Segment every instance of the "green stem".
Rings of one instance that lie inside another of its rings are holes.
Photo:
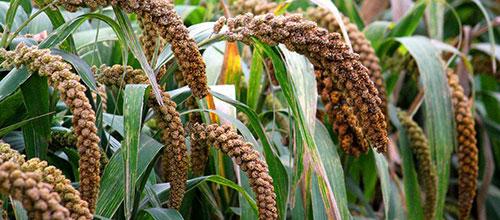
[[[30,22],[40,14],[46,10],[47,8],[51,7],[54,3],[54,2],[45,6],[36,12],[32,15],[20,25],[17,29],[12,35],[12,36],[9,40],[7,44],[3,45],[5,46],[10,45],[15,37],[17,37],[17,36]],[[7,38],[6,35],[5,38]]]

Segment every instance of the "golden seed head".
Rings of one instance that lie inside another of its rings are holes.
[[[99,139],[95,122],[95,114],[85,94],[86,87],[80,83],[80,77],[73,72],[71,65],[65,62],[60,56],[51,55],[49,49],[38,49],[36,46],[28,47],[24,44],[19,44],[14,51],[7,51],[0,47],[0,55],[5,61],[2,65],[7,68],[15,66],[26,65],[29,70],[48,77],[49,84],[60,92],[60,97],[70,109],[73,114],[72,122],[77,140],[77,145],[80,155],[80,174],[82,198],[89,203],[90,211],[94,210],[100,183],[99,171],[100,163],[92,158],[100,156]]]

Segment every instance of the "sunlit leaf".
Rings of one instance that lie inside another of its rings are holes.
[[[428,38],[420,37],[406,37],[402,38],[397,38],[409,52],[416,61],[420,75],[420,83],[426,87],[423,103],[424,115],[424,126],[425,132],[428,138],[433,158],[436,163],[438,174],[438,203],[436,211],[436,216],[443,216],[445,199],[448,186],[451,154],[456,145],[455,141],[454,116],[451,107],[451,100],[443,66],[437,50],[430,42]]]

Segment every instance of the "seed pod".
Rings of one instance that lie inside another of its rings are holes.
[[[226,34],[229,40],[238,40],[248,44],[252,43],[252,36],[269,45],[275,45],[282,42],[289,50],[297,52],[306,56],[317,69],[324,69],[334,80],[340,91],[345,93],[346,102],[351,108],[356,109],[355,113],[366,137],[372,146],[380,152],[385,152],[388,144],[387,129],[386,119],[380,107],[381,100],[378,96],[378,91],[369,77],[367,69],[363,66],[359,60],[359,55],[352,53],[343,41],[338,33],[330,33],[326,30],[318,27],[314,22],[306,21],[299,15],[277,16],[270,14],[259,16],[254,16],[250,14],[236,16],[228,20],[228,26],[229,30]]]
[[[51,186],[53,191],[57,193],[61,199],[60,203],[70,212],[70,217],[73,219],[93,219],[92,215],[88,209],[88,205],[86,201],[81,200],[79,192],[72,187],[71,182],[67,179],[65,177],[60,170],[53,166],[48,166],[47,162],[36,158],[26,161],[24,159],[24,155],[19,154],[17,151],[11,149],[8,144],[0,144],[0,160],[7,161],[12,161],[18,165],[22,172],[33,172],[37,174],[41,177],[41,181]]]
[[[363,32],[360,31],[356,25],[350,22],[348,17],[342,15],[342,21],[345,26],[347,32],[354,52],[360,55],[360,60],[363,65],[368,68],[369,72],[370,78],[374,83],[378,91],[378,96],[381,101],[380,107],[387,119],[387,100],[384,80],[378,58],[371,44],[365,36]],[[341,28],[333,13],[326,9],[322,8],[309,8],[306,13],[306,17],[317,23],[320,27],[325,27],[328,31],[333,32],[341,33]]]
[[[157,119],[158,126],[162,131],[161,139],[165,145],[162,158],[162,176],[166,181],[171,183],[170,197],[167,203],[167,207],[178,209],[182,202],[184,196],[189,164],[187,156],[187,151],[184,136],[184,129],[179,114],[176,109],[176,103],[171,100],[170,95],[166,92],[162,92],[162,96],[164,104],[162,107],[157,103],[153,93],[150,94],[148,104],[155,111]],[[134,70],[129,66],[125,68],[119,65],[115,65],[111,68],[103,65],[96,79],[107,86],[116,87],[123,87],[125,83],[130,84],[144,84],[148,83],[147,78],[142,70],[138,69]]]
[[[25,162],[25,156],[20,154],[16,151],[11,149],[9,144],[4,143],[0,143],[0,160],[5,161],[11,161],[17,164],[21,164]]]
[[[333,130],[337,133],[340,145],[344,152],[357,157],[362,153],[366,153],[368,150],[368,143],[363,133],[362,128],[351,107],[348,106],[345,102],[344,95],[333,82],[330,76],[326,75],[324,70],[315,70],[318,92],[320,95],[321,100],[324,104],[328,116],[328,120],[333,124]]]
[[[205,169],[206,162],[208,161],[209,152],[207,146],[199,143],[195,140],[191,139],[190,158],[191,170],[195,176],[202,176]],[[203,123],[202,118],[200,112],[191,112],[189,115],[188,129],[190,129],[191,125],[197,123]],[[194,96],[191,96],[185,101],[184,106],[189,110],[197,109],[198,105]],[[182,87],[186,85],[186,83],[182,76],[180,71],[174,71],[174,77],[177,83],[177,87]]]
[[[162,159],[163,169],[163,175],[166,180],[171,183],[170,197],[166,205],[171,208],[179,209],[184,196],[189,164],[187,156],[187,150],[185,145],[184,130],[179,114],[176,110],[176,103],[171,100],[170,96],[167,92],[163,92],[162,95],[164,106],[159,106],[154,98],[152,93],[149,102],[150,106],[154,109],[157,117],[158,126],[162,131],[162,139],[165,145],[165,147]]]
[[[98,73],[96,76],[97,81],[102,84],[106,86],[118,88],[124,88],[126,84],[148,84],[148,78],[142,70],[138,69],[134,69],[130,66],[124,67],[121,65],[114,65],[111,67],[103,65],[99,69]]]
[[[152,62],[155,52],[157,46],[158,48],[158,52],[161,52],[163,50],[165,43],[163,39],[159,36],[158,30],[155,24],[150,21],[146,21],[139,17],[138,22],[143,32],[142,33],[139,39],[140,40],[147,59],[150,62]],[[167,71],[165,66],[160,69],[156,77],[159,81]],[[149,64],[153,65],[153,63]]]
[[[410,142],[410,147],[417,160],[418,164],[418,168],[417,168],[419,177],[421,180],[422,187],[425,194],[425,203],[424,207],[425,215],[425,219],[434,219],[435,215],[435,211],[437,198],[437,174],[436,168],[432,160],[430,149],[427,139],[423,131],[419,126],[407,113],[403,111],[398,111],[398,117],[402,125],[405,129]]]
[[[77,139],[73,131],[72,131],[68,129],[68,131],[51,131],[51,136],[49,140],[49,148],[53,151],[57,151],[61,150],[65,148],[75,148],[77,143]],[[102,177],[104,170],[109,161],[109,159],[104,150],[105,149],[99,148],[100,150],[100,176]]]
[[[450,90],[452,97],[452,102],[454,110],[456,125],[457,139],[458,143],[459,183],[459,210],[460,212],[459,219],[467,219],[470,213],[476,192],[478,172],[478,150],[476,144],[476,133],[474,125],[474,119],[470,110],[467,97],[465,96],[457,75],[452,70],[448,70],[447,73]]]
[[[139,23],[141,30],[142,28],[142,33],[140,36],[139,40],[141,41],[143,50],[144,50],[146,57],[148,61],[151,61],[155,52],[155,48],[157,47],[157,41],[159,37],[159,34],[155,24],[150,21],[147,21],[141,18],[138,18]],[[163,43],[164,42],[160,41],[160,45],[158,45],[160,50],[163,48]]]
[[[53,151],[57,151],[61,150],[65,148],[71,148],[76,146],[76,141],[77,143],[76,137],[73,131],[69,129],[66,131],[61,130],[51,131],[51,136],[48,142],[49,146],[49,148]]]
[[[269,13],[273,11],[278,5],[278,4],[274,2],[270,2],[267,0],[238,0],[233,3],[233,4],[231,8],[234,13],[237,14],[251,13],[255,15],[259,15]]]
[[[97,135],[96,120],[95,113],[90,104],[85,94],[86,87],[80,83],[80,77],[72,72],[72,68],[70,64],[64,62],[60,56],[50,54],[50,50],[46,49],[38,49],[36,46],[28,47],[23,44],[19,44],[14,51],[7,51],[0,47],[0,56],[5,61],[0,65],[7,68],[15,66],[17,67],[24,65],[32,72],[37,72],[39,75],[48,77],[49,84],[60,92],[60,97],[70,109],[73,114],[72,122],[77,139],[77,146],[80,157],[79,163],[80,179],[80,191],[84,200],[88,202],[91,212],[95,210],[95,205],[99,188],[100,179],[99,172],[100,167],[99,160],[95,159],[100,157],[99,138]]]
[[[274,191],[273,181],[271,177],[266,163],[260,159],[260,155],[258,151],[256,151],[250,143],[244,141],[242,137],[235,132],[230,126],[226,125],[220,126],[216,124],[207,125],[203,124],[194,124],[192,130],[191,137],[196,138],[206,144],[211,145],[219,149],[224,153],[231,157],[241,168],[241,169],[247,173],[251,187],[256,195],[257,205],[259,209],[259,219],[278,219],[278,213],[276,205],[276,195]]]
[[[191,146],[191,164],[193,175],[198,176],[203,175],[208,159],[209,151],[209,147],[199,135],[202,132],[206,132],[203,130],[199,130],[205,127],[199,126],[197,122],[188,125],[188,129]]]
[[[79,192],[72,187],[71,182],[67,179],[65,177],[60,170],[53,166],[48,166],[47,161],[42,161],[37,158],[35,158],[28,161],[21,165],[21,169],[26,172],[34,172],[39,173],[42,177],[42,181],[49,184],[53,186],[54,192],[58,193],[61,199],[61,204],[67,208],[70,213],[71,218],[76,219],[91,219],[93,218],[88,208],[88,203],[82,200],[81,201]]]
[[[204,98],[208,93],[208,89],[204,62],[195,42],[189,35],[187,28],[183,24],[181,17],[176,12],[173,3],[169,0],[155,0],[133,1],[120,1],[112,1],[129,12],[134,12],[146,22],[151,22],[157,26],[159,34],[168,42],[170,43],[174,54],[185,79],[192,91],[194,96],[198,98]]]
[[[41,177],[38,173],[28,172],[23,172],[14,160],[3,160],[3,157],[0,161],[0,193],[4,195],[10,195],[15,199],[22,202],[22,204],[28,213],[29,219],[41,220],[44,219],[58,219],[62,220],[71,218],[68,210],[60,204],[61,199],[58,194],[54,192],[52,186],[41,181]]]
[[[101,99],[101,107],[103,112],[106,112],[107,108],[107,98],[106,87],[103,85],[98,83],[97,88],[97,94],[96,92],[92,92],[92,96],[95,102],[97,102],[97,95],[99,95]]]

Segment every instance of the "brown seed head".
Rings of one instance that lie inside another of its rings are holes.
[[[297,52],[306,56],[317,69],[324,69],[335,81],[340,90],[345,93],[346,103],[353,108],[361,126],[364,134],[372,146],[380,152],[385,152],[387,148],[388,140],[386,128],[387,128],[385,117],[380,107],[381,100],[378,96],[378,91],[369,77],[367,69],[362,65],[357,54],[351,53],[346,45],[343,41],[338,33],[330,33],[326,30],[318,27],[315,23],[304,20],[300,15],[275,16],[271,14],[259,16],[254,16],[250,14],[245,14],[229,19],[227,23],[229,30],[226,34],[229,40],[238,40],[250,44],[252,43],[252,36],[269,45],[274,45],[281,43],[291,50]]]
[[[139,1],[135,0],[131,1],[125,0],[59,0],[58,4],[70,11],[74,11],[79,7],[84,7],[95,8],[108,5],[119,6],[129,13],[136,13],[141,19],[143,23],[155,24],[158,34],[167,42],[171,44],[172,50],[179,65],[185,79],[192,91],[194,96],[201,98],[205,97],[208,93],[207,80],[205,70],[205,64],[199,51],[196,43],[189,35],[188,29],[184,25],[180,16],[176,13],[174,3],[170,0],[145,0]]]
[[[475,138],[476,133],[474,125],[474,119],[471,112],[467,97],[465,96],[457,75],[452,70],[448,70],[447,73],[450,90],[455,117],[458,146],[459,178],[459,210],[460,212],[459,219],[468,219],[476,193],[478,173],[478,153],[476,137]]]
[[[0,65],[7,68],[24,65],[32,72],[37,72],[39,75],[48,77],[49,84],[60,92],[60,97],[70,109],[73,114],[72,122],[77,140],[77,146],[80,157],[79,163],[80,179],[80,190],[83,199],[89,203],[89,209],[93,212],[98,194],[100,181],[99,172],[100,167],[99,160],[93,159],[100,157],[99,139],[95,122],[96,118],[95,113],[91,106],[89,101],[85,95],[86,87],[80,83],[80,77],[73,72],[71,65],[63,61],[60,56],[52,55],[48,49],[39,49],[35,46],[29,47],[23,44],[19,44],[14,51],[7,51],[2,48],[0,50],[0,56],[5,61]]]
[[[361,63],[368,69],[370,78],[374,83],[378,91],[378,96],[381,100],[380,108],[381,108],[386,118],[387,118],[387,100],[384,82],[384,80],[378,58],[371,44],[365,36],[363,32],[360,31],[356,25],[350,22],[348,17],[342,15],[342,21],[345,26],[349,38],[352,44],[352,47],[355,53],[359,54]],[[316,22],[319,26],[327,29],[328,31],[333,32],[341,33],[341,28],[333,13],[326,9],[322,8],[307,8],[306,17]]]
[[[250,184],[256,196],[257,204],[259,211],[259,219],[278,219],[278,213],[276,205],[276,195],[274,191],[273,181],[271,177],[266,163],[260,159],[260,155],[258,151],[256,151],[250,143],[244,141],[242,137],[235,132],[230,126],[226,125],[220,126],[216,124],[207,125],[195,123],[191,129],[191,138],[195,138],[202,143],[214,146],[215,147],[234,159],[234,160],[248,176]]]
[[[36,158],[24,162],[24,156],[20,154],[16,151],[11,149],[8,144],[0,144],[0,160],[7,161],[12,161],[19,165],[22,172],[33,172],[37,174],[41,177],[41,181],[51,186],[53,191],[59,195],[61,205],[62,205],[69,211],[71,219],[92,219],[93,217],[88,208],[88,205],[86,201],[81,200],[79,192],[71,186],[71,182],[67,179],[65,177],[60,170],[52,166],[48,166],[47,162]]]
[[[50,184],[42,182],[40,175],[38,173],[22,171],[18,163],[14,160],[5,160],[0,157],[0,193],[4,195],[10,195],[15,199],[22,202],[22,204],[28,213],[28,218],[37,220],[46,219],[58,219],[62,220],[66,219],[70,219],[70,212],[65,207],[60,204],[61,199]]]
[[[148,104],[155,111],[157,119],[158,127],[162,130],[162,134],[161,138],[165,146],[162,158],[162,176],[166,181],[171,183],[170,197],[167,203],[167,207],[178,209],[182,202],[184,196],[188,170],[189,166],[184,136],[184,129],[179,114],[176,109],[176,103],[171,100],[170,95],[166,92],[162,92],[162,96],[164,105],[160,106],[154,97],[153,93],[150,94]],[[103,65],[96,79],[107,86],[114,87],[122,87],[126,84],[132,83],[135,84],[148,84],[146,74],[140,69],[133,69],[129,66],[125,68],[119,65],[115,65],[111,68]]]

